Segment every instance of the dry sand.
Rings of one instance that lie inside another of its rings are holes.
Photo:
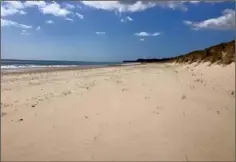
[[[224,67],[217,65],[208,66],[204,63],[198,66],[190,65],[158,64],[139,65],[82,70],[49,72],[25,74],[2,75],[1,104],[2,108],[1,129],[2,160],[20,161],[35,160],[41,161],[46,160],[56,161],[103,160],[151,160],[162,161],[167,160],[178,161],[197,161],[201,160],[220,161],[226,161],[235,160],[235,99],[234,95],[235,85],[235,64]]]

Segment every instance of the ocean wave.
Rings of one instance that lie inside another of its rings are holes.
[[[75,67],[79,65],[1,65],[1,69],[17,69],[32,68],[48,68],[53,67],[51,68],[56,67]]]

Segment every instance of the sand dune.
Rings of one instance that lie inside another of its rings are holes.
[[[92,160],[150,160],[161,161],[165,160],[174,161],[234,161],[235,155],[235,63],[225,66],[215,65],[209,66],[205,64],[198,65],[152,64],[69,71],[41,72],[41,73],[2,75],[1,103],[2,109],[1,119],[2,151],[2,160],[18,161],[35,160],[67,161]]]

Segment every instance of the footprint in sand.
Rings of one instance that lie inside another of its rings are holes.
[[[69,91],[61,93],[64,95],[68,95],[72,93],[71,91]]]
[[[203,80],[199,78],[194,81],[197,82],[203,83]]]
[[[235,95],[235,91],[233,91],[230,93],[233,97]]]
[[[158,114],[160,113],[156,111],[152,111],[152,113],[157,114]]]
[[[1,117],[5,116],[7,113],[3,112],[1,113]]]
[[[120,81],[115,82],[118,84],[123,83]]]
[[[190,85],[190,89],[192,90],[196,88],[195,87],[194,85]]]
[[[124,89],[123,87],[122,92],[127,91],[129,90],[125,88]]]
[[[186,99],[186,95],[182,95],[181,99],[183,100]]]

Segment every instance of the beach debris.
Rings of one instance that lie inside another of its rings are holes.
[[[93,139],[94,140],[98,139],[97,138],[96,135]]]
[[[37,105],[35,104],[34,104],[30,107],[35,107]]]
[[[220,111],[217,111],[217,114],[220,114]]]
[[[181,99],[184,100],[182,99],[186,99],[186,95],[182,95]]]
[[[23,121],[23,118],[22,118],[17,121]]]
[[[88,116],[84,116],[86,120],[87,118],[88,120]]]

